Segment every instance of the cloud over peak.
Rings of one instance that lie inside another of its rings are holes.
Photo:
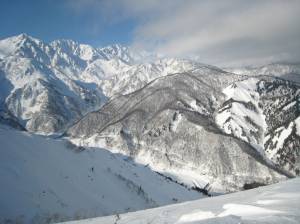
[[[300,18],[300,1],[294,0],[255,0],[251,1],[233,0],[224,1],[194,0],[167,0],[163,1],[155,0],[114,0],[108,1],[84,0],[71,1],[73,6],[80,10],[84,9],[89,10],[91,8],[109,21],[115,23],[130,19],[135,20],[136,24],[133,31],[132,44],[133,45],[156,51],[171,56],[189,56],[196,55],[204,62],[214,64],[225,64],[256,63],[260,61],[273,60],[297,60],[300,56],[300,30],[299,26]]]

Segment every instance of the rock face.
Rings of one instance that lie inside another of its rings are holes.
[[[77,144],[93,146],[103,146],[107,148],[116,149],[135,158],[143,163],[149,164],[156,170],[173,175],[178,179],[182,178],[181,172],[194,173],[193,179],[210,183],[213,189],[229,191],[243,188],[244,184],[256,182],[267,183],[275,181],[281,178],[277,171],[274,171],[275,167],[269,160],[249,144],[225,134],[217,125],[215,121],[218,111],[226,101],[226,97],[222,92],[222,88],[245,78],[208,67],[191,72],[171,75],[156,79],[144,87],[130,94],[118,97],[110,101],[98,111],[90,113],[68,130],[67,135]]]

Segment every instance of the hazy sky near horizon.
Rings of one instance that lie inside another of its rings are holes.
[[[0,7],[0,39],[23,32],[46,41],[63,38],[71,39],[96,46],[102,46],[114,43],[130,45],[172,56],[197,56],[201,62],[219,65],[227,65],[257,63],[261,63],[273,61],[299,61],[300,55],[300,0],[230,0],[222,1],[200,0],[25,0],[1,0]]]

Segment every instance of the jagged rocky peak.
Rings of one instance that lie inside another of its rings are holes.
[[[119,44],[114,44],[102,48],[98,48],[99,51],[103,53],[104,57],[108,60],[115,58],[117,58],[125,63],[129,64],[130,65],[138,64],[146,62],[151,62],[156,60],[160,58],[162,58],[162,56],[155,53],[143,50],[144,49],[137,48],[133,46],[126,46]]]
[[[0,95],[2,96],[0,109],[16,117],[20,124],[29,131],[36,132],[43,134],[50,134],[54,132],[61,132],[68,125],[81,117],[85,113],[100,106],[104,101],[105,97],[102,93],[101,88],[95,85],[87,83],[78,77],[85,68],[88,62],[84,60],[84,51],[78,51],[73,52],[77,45],[75,42],[67,41],[66,46],[59,48],[57,43],[56,48],[31,37],[23,35],[13,37],[0,41],[0,49],[1,55],[5,55],[0,64],[1,85],[5,91]],[[86,46],[81,47],[85,51]]]
[[[114,44],[106,47],[100,48],[99,50],[103,53],[104,57],[108,60],[112,59],[117,58],[128,64],[133,64],[135,63],[137,59],[135,54],[127,47],[119,44]]]
[[[0,41],[0,57],[4,58],[10,56],[14,57],[18,57],[33,58],[39,62],[50,63],[50,60],[49,55],[53,54],[53,51],[49,45],[45,43],[38,39],[32,37],[26,34],[19,34],[21,35],[11,37]]]
[[[101,52],[89,45],[85,44],[79,44],[79,43],[72,40],[63,39],[61,40],[56,40],[51,42],[50,45],[58,52],[60,52],[66,54],[70,56],[77,56],[81,59],[85,61],[91,61],[95,60],[99,58],[103,58]]]
[[[6,42],[8,44],[16,46],[14,47],[19,47],[24,44],[29,43],[40,44],[41,42],[41,41],[26,34],[27,33],[22,33],[22,34],[10,37],[0,41],[2,42]]]

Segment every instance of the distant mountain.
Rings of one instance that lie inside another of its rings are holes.
[[[287,63],[281,62],[283,63],[273,63],[261,66],[252,66],[240,67],[232,68],[234,67],[228,68],[224,68],[224,70],[238,74],[251,75],[249,76],[261,75],[274,76],[282,78],[291,81],[295,82],[300,83],[300,63]]]
[[[138,50],[131,47],[124,46],[119,44],[114,44],[99,49],[99,50],[103,55],[106,60],[117,59],[118,59],[128,64],[133,65],[133,64],[142,63],[146,61],[156,60],[156,59],[160,57],[156,54],[152,53],[142,50]]]
[[[49,45],[29,36],[23,34],[18,36],[0,41],[0,50],[1,54],[0,69],[0,73],[1,85],[5,85],[5,91],[1,91],[1,109],[8,112],[18,119],[19,123],[25,128],[30,131],[43,134],[49,134],[62,131],[68,125],[73,121],[80,118],[83,114],[100,106],[104,101],[105,97],[102,93],[101,89],[92,84],[82,82],[74,77],[79,75],[83,66],[86,64],[84,50],[80,51],[76,56],[70,49],[80,49],[80,45],[77,45],[73,42],[68,42],[69,48],[65,47],[63,52],[63,41],[60,47],[57,44]]]
[[[1,82],[0,109],[15,116],[20,124],[29,131],[42,134],[50,134],[62,132],[68,126],[88,112],[97,109],[105,102],[107,98],[119,93],[127,93],[138,89],[153,79],[162,75],[185,70],[190,63],[173,59],[167,60],[159,60],[155,63],[133,64],[142,59],[143,54],[145,58],[151,55],[143,52],[139,54],[121,45],[114,45],[103,48],[94,48],[90,46],[77,43],[71,40],[57,40],[48,44],[24,34],[0,40],[0,78]]]

